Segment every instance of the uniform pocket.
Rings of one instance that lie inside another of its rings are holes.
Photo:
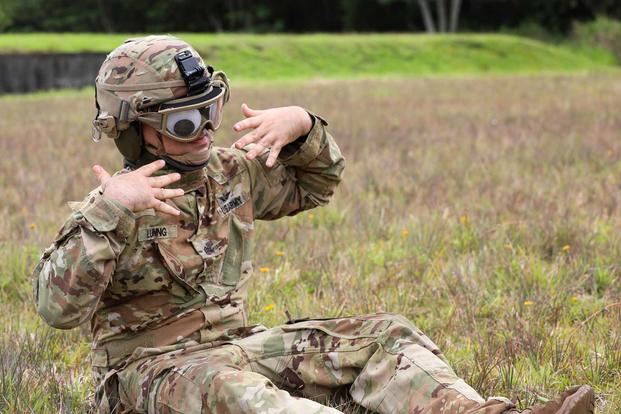
[[[168,411],[177,413],[192,414],[200,414],[203,412],[202,407],[202,392],[199,386],[193,381],[185,376],[182,370],[177,368],[173,368],[157,379],[152,386],[149,397],[148,414],[155,414]]]
[[[377,342],[379,336],[391,322],[385,321],[370,321],[362,318],[339,318],[323,320],[310,320],[287,325],[282,325],[250,336],[234,342],[250,355],[253,362],[262,361],[260,365],[272,358],[301,354],[329,353],[334,351],[343,352],[357,351],[370,346]]]
[[[157,241],[155,244],[163,265],[166,268],[173,279],[191,292],[196,292],[198,291],[194,285],[188,282],[186,269],[178,254],[173,251],[169,245],[161,241]]]
[[[318,330],[331,336],[346,339],[377,338],[391,324],[390,320],[379,318],[372,316],[367,317],[362,316],[358,317],[348,317],[308,320],[280,326],[283,331],[288,332],[310,329]]]
[[[222,270],[224,259],[228,244],[225,239],[217,240],[196,236],[191,239],[191,242],[195,249],[202,259],[204,264],[202,273],[197,278],[197,284],[211,283],[212,284],[222,284]]]
[[[252,222],[248,223],[236,215],[232,216],[230,223],[228,246],[228,250],[223,261],[222,274],[222,284],[226,286],[235,287],[239,282],[242,275],[242,270],[252,271],[250,254],[251,252],[251,240],[250,236],[253,228]]]
[[[54,251],[55,251],[67,241],[71,237],[79,232],[80,228],[74,220],[70,220],[60,229],[52,244],[46,249],[44,251],[38,263],[33,271],[32,283],[33,289],[33,296],[38,303],[39,295],[39,278],[38,276],[42,271],[47,261]]]

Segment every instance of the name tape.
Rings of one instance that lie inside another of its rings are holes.
[[[162,226],[144,227],[139,229],[138,236],[138,240],[141,241],[166,238],[177,238],[177,225],[160,225]]]

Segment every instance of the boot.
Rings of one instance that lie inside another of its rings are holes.
[[[497,397],[493,397],[489,399],[484,404],[471,407],[463,414],[594,414],[594,393],[591,387],[586,385],[571,387],[552,400],[542,405],[536,405],[521,411],[516,408],[508,399]]]
[[[593,389],[587,385],[582,385],[569,388],[554,399],[543,405],[536,405],[523,411],[519,411],[515,409],[511,409],[505,414],[515,414],[519,413],[524,414],[593,414],[595,401]]]

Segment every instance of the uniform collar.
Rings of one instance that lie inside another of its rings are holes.
[[[202,167],[201,169],[188,172],[181,173],[181,179],[177,182],[176,182],[171,185],[177,188],[181,188],[186,192],[195,190],[200,189],[204,189],[204,185],[207,178],[206,170]]]

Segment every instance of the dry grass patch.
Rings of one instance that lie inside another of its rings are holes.
[[[590,383],[598,390],[600,413],[621,412],[621,325],[620,240],[621,77],[613,75],[590,76],[388,81],[335,81],[283,87],[235,89],[217,144],[227,145],[233,140],[232,126],[242,99],[257,107],[299,103],[325,116],[347,159],[345,180],[330,206],[273,223],[261,223],[257,230],[256,277],[249,303],[252,321],[271,325],[283,322],[285,308],[295,317],[340,315],[382,311],[402,312],[438,342],[461,375],[485,395],[506,395],[524,406],[549,397],[572,383]],[[47,244],[68,211],[65,201],[79,199],[96,183],[88,168],[96,161],[113,170],[120,165],[112,142],[89,143],[89,123],[94,113],[92,95],[82,93],[66,96],[0,100],[0,192],[0,412],[75,412],[89,399],[88,337],[83,333],[53,331],[37,320],[31,305],[29,275],[39,250]]]

